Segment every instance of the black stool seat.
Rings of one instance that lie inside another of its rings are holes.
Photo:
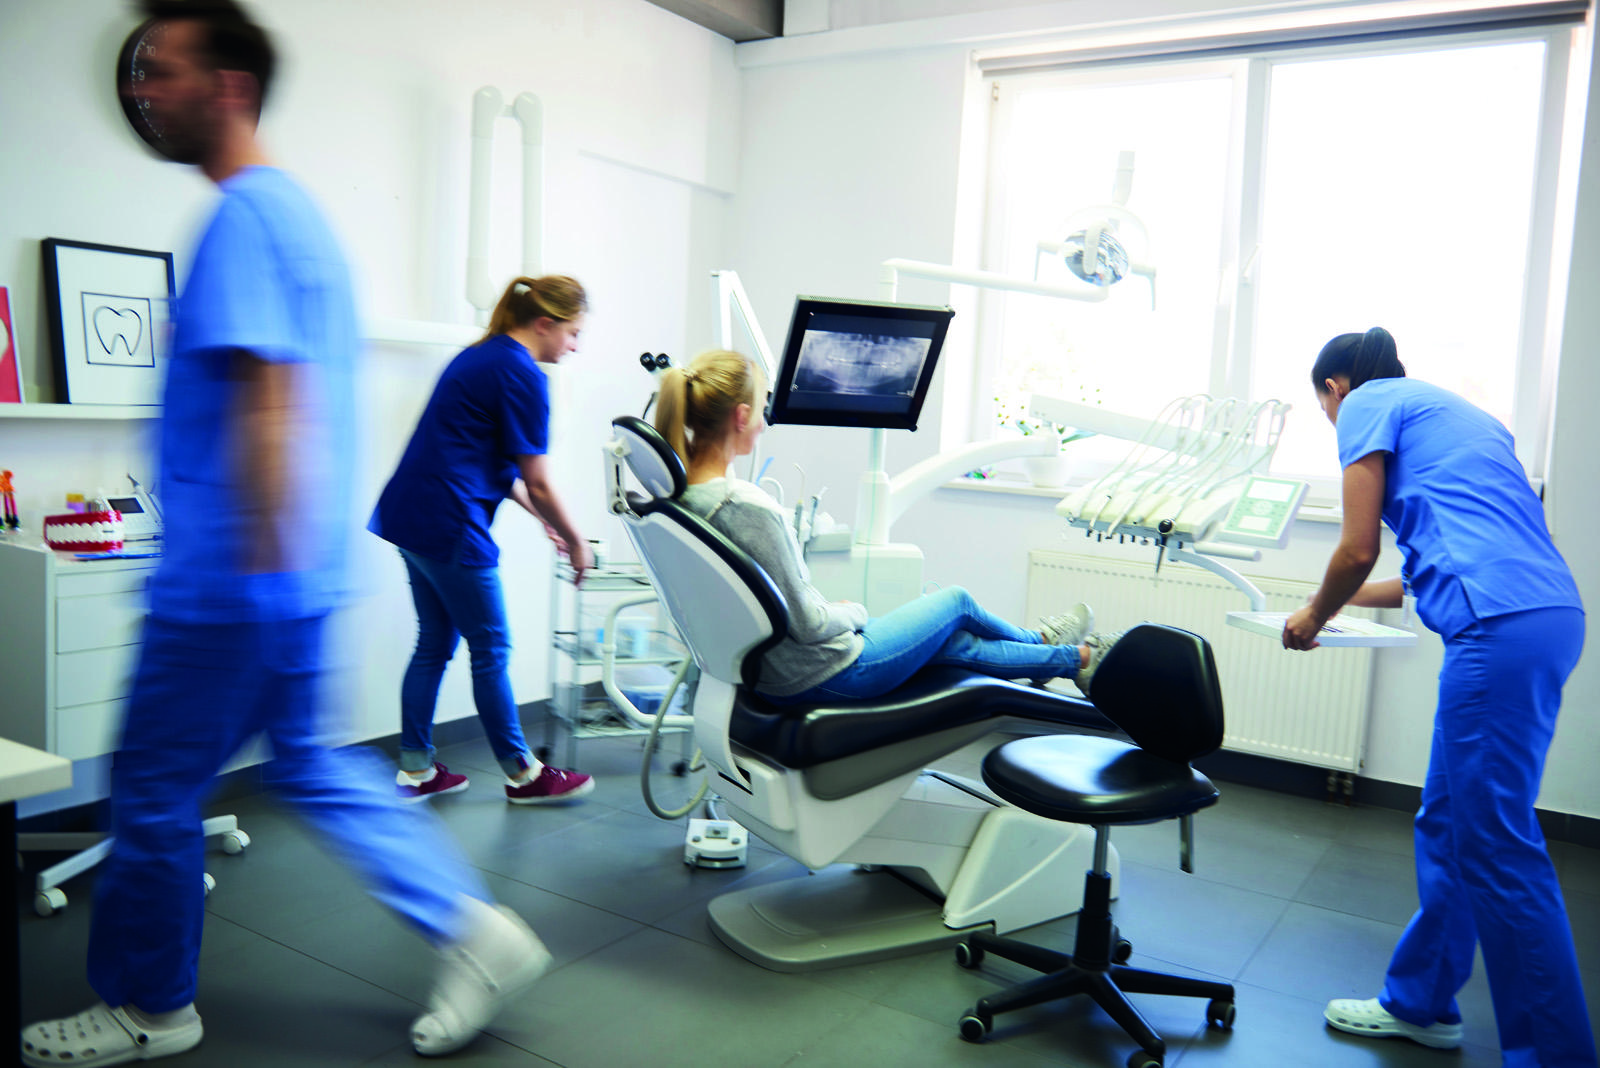
[[[1018,739],[995,749],[981,765],[984,781],[998,796],[1017,807],[1050,819],[1089,825],[1150,823],[1186,815],[1215,803],[1220,795],[1208,778],[1188,765],[1164,759],[1136,746],[1110,738],[1054,735]]]

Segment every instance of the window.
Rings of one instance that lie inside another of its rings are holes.
[[[1150,418],[1174,397],[1194,392],[1286,400],[1294,405],[1273,470],[1316,479],[1325,495],[1339,474],[1333,432],[1315,406],[1308,373],[1318,349],[1336,334],[1382,324],[1394,334],[1409,373],[1456,391],[1500,418],[1517,434],[1526,463],[1542,458],[1544,330],[1550,235],[1568,30],[1541,28],[1509,35],[1349,44],[1236,58],[1117,64],[995,78],[984,238],[985,265],[1019,278],[1067,278],[1059,256],[1039,254],[1039,241],[1061,241],[1078,209],[1111,200],[1120,152],[1133,152],[1132,182],[1125,204],[1148,228],[1155,285],[1130,275],[1100,304],[986,291],[979,295],[977,380],[968,416],[975,440],[994,435],[1000,407],[1012,414],[1031,392],[1097,402],[1112,410]],[[1072,446],[1082,458],[1120,458],[1128,443],[1088,441]]]

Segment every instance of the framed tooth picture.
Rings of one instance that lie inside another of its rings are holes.
[[[172,253],[49,238],[42,241],[44,287],[55,366],[58,400],[75,404],[126,405],[158,405],[170,343],[171,310],[175,288]]]

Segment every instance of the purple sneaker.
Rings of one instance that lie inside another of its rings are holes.
[[[396,795],[402,803],[416,803],[438,795],[455,793],[466,790],[469,784],[467,776],[450,772],[444,764],[434,762],[432,775],[425,779],[420,779],[402,770],[396,775]]]
[[[591,775],[574,771],[556,768],[545,765],[539,775],[522,784],[508,781],[504,789],[509,803],[531,805],[559,803],[577,798],[592,792],[595,784]]]

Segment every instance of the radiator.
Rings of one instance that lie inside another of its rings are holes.
[[[1321,649],[1308,653],[1285,651],[1277,641],[1226,625],[1226,612],[1250,608],[1244,594],[1224,580],[1188,565],[1166,563],[1157,577],[1153,560],[1138,563],[1038,550],[1029,553],[1026,606],[1029,622],[1087,600],[1095,609],[1097,630],[1123,629],[1145,620],[1169,624],[1200,634],[1211,643],[1222,685],[1226,720],[1224,748],[1349,772],[1361,770],[1371,694],[1372,650],[1359,648]],[[1251,578],[1267,597],[1267,610],[1292,610],[1303,605],[1315,588],[1312,583]],[[1371,616],[1372,610],[1352,609],[1350,614]]]

